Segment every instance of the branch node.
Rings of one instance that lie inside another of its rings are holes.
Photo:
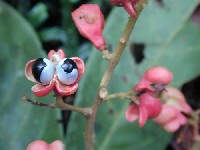
[[[106,49],[102,50],[102,57],[108,61],[111,61],[113,56],[108,50],[109,49]]]
[[[126,40],[122,37],[121,39],[120,37],[120,43],[125,44],[126,44]]]
[[[106,95],[107,97],[108,92],[106,88],[104,87],[100,87],[99,96],[101,99],[105,99]]]
[[[92,108],[85,108],[84,115],[87,119],[89,117],[92,116],[93,111]]]

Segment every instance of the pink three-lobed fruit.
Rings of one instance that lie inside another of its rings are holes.
[[[129,15],[133,17],[137,17],[136,13],[134,9],[134,7],[136,3],[138,0],[110,0],[110,2],[114,5],[118,7],[124,7],[124,8]]]
[[[157,66],[150,68],[144,72],[144,74],[141,79],[139,83],[135,86],[135,91],[138,92],[145,92],[143,91],[155,92],[155,93],[163,90],[167,84],[169,84],[173,79],[173,75],[167,68],[160,66]]]
[[[70,60],[74,62],[76,64],[77,68],[77,78],[75,81],[75,82],[68,84],[64,84],[59,80],[58,75],[59,72],[55,71],[56,69],[56,68],[61,60],[66,59],[65,56],[66,58],[64,51],[62,50],[58,50],[57,52],[53,50],[51,50],[48,54],[48,58],[50,59],[46,59],[53,67],[51,72],[48,72],[48,70],[44,73],[47,75],[52,74],[52,79],[47,83],[42,83],[37,81],[33,74],[33,67],[36,61],[36,59],[31,60],[28,62],[27,63],[25,69],[25,74],[28,79],[29,80],[37,84],[31,88],[31,89],[34,94],[35,95],[39,97],[45,96],[52,91],[52,90],[58,94],[67,96],[72,94],[75,93],[78,87],[78,82],[81,78],[84,73],[85,67],[84,63],[80,58],[76,57],[71,57]]]
[[[74,21],[77,28],[81,35],[90,40],[98,50],[102,50],[106,48],[106,43],[104,37],[103,38],[102,33],[104,26],[104,17],[98,5],[96,4],[84,4],[79,7],[79,8],[72,12],[72,18]]]
[[[28,145],[27,150],[64,150],[65,148],[64,144],[59,140],[57,140],[53,142],[50,144],[47,143],[47,142],[40,140],[36,140],[38,141],[35,141],[31,143]]]
[[[153,119],[156,123],[160,124],[165,130],[169,132],[173,132],[177,131],[180,127],[182,125],[186,124],[187,122],[187,118],[181,113],[189,114],[193,111],[192,110],[190,106],[188,105],[184,96],[181,92],[181,91],[175,88],[171,87],[167,87],[165,91],[163,91],[162,98],[164,100],[165,104],[163,104],[163,108],[159,116]]]
[[[186,118],[177,108],[170,105],[165,104],[161,107],[163,107],[161,112],[159,116],[157,118],[153,119],[154,121],[155,122],[161,125],[165,130],[169,132],[173,132],[177,131],[180,127],[182,125],[186,124],[187,120]]]
[[[142,127],[143,127],[148,119],[149,118],[153,118],[157,117],[160,113],[162,109],[162,104],[160,100],[159,99],[152,96],[148,93],[144,93],[138,97],[139,103],[140,104],[131,104],[126,111],[126,115],[125,116],[127,121],[132,122],[136,121],[138,118],[139,122],[139,126]]]
[[[162,99],[166,102],[164,103],[175,107],[180,111],[186,114],[188,114],[192,112],[192,109],[188,104],[186,100],[184,95],[183,94],[179,89],[172,87],[166,87],[165,91],[163,91],[162,95]]]

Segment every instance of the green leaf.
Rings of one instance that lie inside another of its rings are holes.
[[[26,62],[32,59],[40,57],[44,57],[42,50],[41,44],[37,36],[31,27],[24,19],[21,15],[12,8],[6,4],[0,1],[0,49],[1,53],[0,57],[1,69],[0,83],[1,81],[0,90],[0,98],[1,96],[0,105],[0,145],[1,149],[12,150],[22,150],[26,149],[27,145],[35,140],[41,139],[50,142],[61,138],[61,132],[59,127],[57,123],[58,113],[57,111],[49,108],[39,107],[30,104],[22,101],[22,96],[25,94],[29,96],[34,99],[38,99],[34,97],[31,91],[33,84],[25,78],[24,71],[25,66]],[[53,97],[50,96],[42,98],[42,102],[50,103],[53,102],[48,100]]]
[[[145,58],[141,64],[139,65],[134,64],[130,52],[126,49],[115,71],[109,86],[109,93],[130,90],[139,80],[138,74],[142,75],[145,69],[155,65],[162,65],[167,67],[173,71],[175,80],[172,85],[179,86],[199,73],[200,69],[198,58],[200,51],[198,52],[199,47],[197,43],[200,35],[198,27],[189,20],[191,14],[199,2],[199,0],[185,0],[184,3],[180,0],[164,0],[164,6],[162,7],[155,2],[150,0],[149,3],[138,20],[136,27],[132,35],[130,42],[143,43],[145,44]],[[102,105],[97,115],[95,127],[95,142],[96,149],[103,150],[119,150],[123,149],[130,150],[157,150],[164,149],[170,140],[171,134],[167,133],[157,125],[150,121],[143,128],[139,128],[137,123],[128,123],[124,117],[126,109],[129,103],[127,101],[113,100]],[[86,72],[80,84],[78,93],[75,104],[82,107],[90,107],[97,92],[101,77],[106,68],[106,62],[101,57],[100,52],[94,50],[87,64]],[[106,22],[105,35],[108,45],[113,49],[115,48],[128,18],[128,16],[122,8],[116,8],[111,14]],[[71,150],[82,149],[84,145],[84,134],[85,122],[83,117],[77,113],[73,113],[71,119],[68,130],[67,143],[69,149]],[[183,68],[181,72],[179,68]]]

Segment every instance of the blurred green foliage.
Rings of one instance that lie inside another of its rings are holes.
[[[28,12],[27,17],[27,18],[31,24],[35,27],[36,27],[45,21],[48,17],[47,6],[43,3],[39,3],[37,4]]]
[[[73,150],[82,149],[84,141],[84,129],[85,125],[84,118],[79,114],[73,112],[70,120],[66,138],[63,138],[63,133],[60,125],[57,121],[60,119],[59,110],[55,110],[39,107],[26,103],[21,100],[22,96],[26,94],[35,99],[30,89],[33,84],[26,79],[23,73],[26,62],[31,59],[41,57],[45,57],[45,52],[54,48],[62,48],[66,51],[67,57],[74,56],[83,57],[86,63],[86,72],[80,83],[79,89],[75,101],[75,105],[86,107],[91,105],[97,91],[101,77],[106,68],[107,62],[101,58],[100,52],[93,48],[91,43],[80,36],[71,18],[71,12],[81,4],[81,0],[64,0],[48,2],[44,1],[33,5],[30,1],[20,0],[14,9],[0,0],[0,54],[1,72],[0,79],[1,83],[0,88],[0,95],[1,99],[0,104],[0,148],[3,150],[20,150],[25,149],[28,144],[37,139],[42,139],[51,142],[57,139],[62,139],[67,145],[67,149]],[[149,3],[142,13],[136,25],[126,50],[121,59],[109,86],[109,92],[111,93],[129,90],[137,83],[141,75],[147,68],[157,65],[162,65],[170,69],[174,74],[173,86],[180,87],[186,82],[200,74],[200,45],[199,41],[200,37],[200,28],[189,18],[194,10],[200,2],[200,0],[163,0],[163,5],[159,5],[156,1],[150,0]],[[95,128],[96,136],[96,149],[105,150],[147,150],[159,150],[164,149],[169,142],[171,135],[150,121],[144,128],[140,129],[136,123],[127,123],[123,116],[129,103],[126,101],[115,100],[110,102],[103,104],[97,116],[97,120]],[[122,8],[114,8],[113,8],[107,19],[104,34],[110,50],[114,50],[129,16],[126,13]],[[130,43],[139,44],[144,45],[144,58],[139,64],[135,62],[130,52],[131,47]],[[107,14],[112,7],[107,0],[91,0],[87,3],[98,3]],[[47,97],[36,100],[48,103],[53,102],[53,98],[51,94]],[[59,4],[54,6],[54,3]]]
[[[33,98],[39,100],[33,96],[30,89],[33,84],[29,81],[25,79],[24,70],[25,65],[27,61],[31,59],[46,56],[42,50],[41,43],[38,38],[35,32],[27,21],[17,12],[12,8],[6,4],[0,1],[0,53],[1,51],[0,60],[1,65],[2,63],[0,81],[1,81],[0,90],[1,99],[0,104],[0,150],[22,150],[26,149],[27,145],[31,142],[37,139],[42,139],[50,142],[62,138],[62,134],[60,125],[56,123],[59,118],[59,114],[58,110],[47,109],[43,109],[29,104],[22,101],[22,97],[25,93]],[[52,95],[42,98],[42,101],[47,102],[53,102],[51,99]]]

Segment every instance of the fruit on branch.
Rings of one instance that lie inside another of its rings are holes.
[[[182,125],[186,124],[187,122],[187,120],[185,116],[175,107],[170,105],[165,104],[161,107],[163,107],[161,112],[159,116],[157,118],[153,119],[154,121],[155,122],[161,125],[165,130],[169,132],[173,132],[177,131],[180,127]]]
[[[50,144],[46,143],[47,142],[40,140],[36,140],[38,141],[35,141],[31,143],[28,145],[27,150],[64,150],[65,148],[64,144],[60,141],[58,140],[55,141]]]
[[[56,52],[53,50],[51,50],[48,55],[49,59],[43,58],[34,59],[27,62],[25,69],[25,74],[28,79],[33,82],[37,84],[32,87],[33,94],[34,93],[37,97],[45,96],[53,90],[57,93],[61,95],[65,95],[66,96],[75,93],[78,87],[78,82],[81,78],[84,73],[85,67],[84,63],[80,58],[76,57],[66,58],[65,54],[63,50],[59,50]]]
[[[134,7],[136,3],[138,0],[110,0],[110,2],[114,5],[118,7],[124,7],[124,8],[129,15],[133,17],[137,17],[136,13],[134,9]]]
[[[98,50],[102,50],[106,48],[106,43],[104,37],[103,38],[102,33],[104,26],[104,17],[98,5],[96,4],[84,4],[79,7],[79,8],[72,12],[72,17],[78,30],[82,36],[89,39],[94,45]]]
[[[188,104],[186,100],[184,95],[183,94],[179,89],[172,87],[166,87],[165,92],[164,90],[162,94],[162,98],[165,102],[165,103],[175,107],[180,111],[186,114],[188,114],[192,112],[192,109]]]
[[[190,114],[192,111],[191,107],[188,105],[183,94],[182,95],[181,91],[175,88],[171,87],[167,87],[165,91],[163,91],[162,96],[163,97],[161,97],[164,102],[162,111],[158,117],[153,119],[156,123],[160,124],[165,130],[169,132],[173,132],[177,131],[180,127],[180,126],[186,124],[187,122],[187,118],[183,115],[186,114]]]
[[[133,122],[138,119],[139,121],[139,126],[142,127],[143,127],[148,119],[149,118],[153,118],[157,117],[160,113],[162,109],[162,104],[160,100],[159,99],[152,96],[148,93],[144,93],[138,97],[139,103],[140,104],[131,104],[126,111],[126,115],[125,116],[127,121],[132,122]]]
[[[151,92],[159,92],[163,90],[164,90],[165,86],[170,83],[173,79],[173,75],[167,68],[160,66],[157,66],[150,68],[147,70],[145,72],[142,77],[140,81],[135,87],[135,91],[138,92],[150,91]]]

